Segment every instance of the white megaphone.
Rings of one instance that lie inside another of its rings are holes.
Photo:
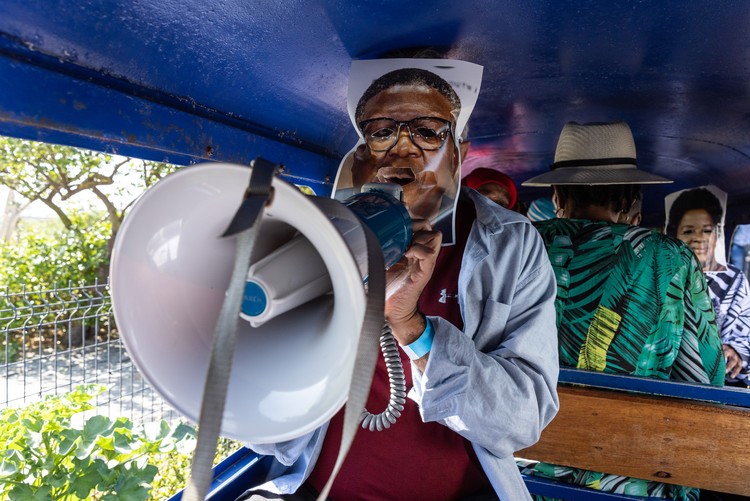
[[[258,234],[246,285],[231,375],[220,434],[249,443],[280,442],[301,436],[328,421],[346,401],[359,334],[365,311],[362,260],[363,242],[355,240],[350,223],[330,217],[294,186],[274,177],[271,185],[273,192]],[[156,183],[132,207],[117,235],[111,264],[111,288],[117,325],[129,354],[145,378],[172,407],[194,422],[198,421],[212,338],[230,277],[235,250],[233,237],[220,237],[234,216],[250,179],[251,168],[228,164],[204,164],[185,168]],[[378,236],[387,265],[397,261],[411,241],[411,222],[405,207],[387,194],[360,194],[345,202]]]

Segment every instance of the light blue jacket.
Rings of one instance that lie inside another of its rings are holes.
[[[472,190],[463,192],[473,200],[477,214],[464,254],[459,279],[459,301],[465,324],[463,332],[441,317],[429,317],[435,329],[434,342],[424,374],[412,367],[413,387],[408,396],[419,405],[423,422],[438,421],[472,442],[480,463],[501,500],[515,501],[530,498],[513,458],[514,452],[534,444],[559,409],[556,388],[558,373],[558,354],[554,302],[556,294],[556,283],[542,240],[527,218],[504,209]],[[322,446],[327,424],[303,437],[279,444],[247,445],[258,453],[274,455],[278,461],[268,474],[269,482],[259,487],[273,492],[292,493],[309,477]]]

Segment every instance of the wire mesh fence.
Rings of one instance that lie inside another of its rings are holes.
[[[90,285],[58,287],[48,289],[31,290],[24,288],[14,291],[7,288],[0,293],[0,339],[3,344],[0,353],[0,373],[5,378],[0,387],[0,408],[28,404],[49,395],[65,393],[73,390],[77,385],[94,383],[106,386],[109,390],[96,397],[96,413],[110,417],[127,417],[137,424],[165,419],[171,421],[179,417],[154,391],[141,376],[129,357],[117,331],[107,284],[97,283]]]

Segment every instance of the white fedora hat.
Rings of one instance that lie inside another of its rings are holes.
[[[637,169],[636,150],[630,127],[624,122],[579,124],[575,122],[569,122],[563,127],[557,145],[554,161],[549,172],[534,177],[522,183],[523,186],[580,185],[652,184],[670,183],[674,181]]]

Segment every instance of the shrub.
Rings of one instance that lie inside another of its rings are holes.
[[[56,285],[67,286],[69,282],[76,286],[82,283],[93,284],[95,280],[106,281],[109,255],[108,246],[111,229],[109,221],[91,213],[77,213],[71,216],[73,226],[67,229],[60,225],[55,227],[26,225],[19,228],[16,239],[0,244],[0,283],[15,291],[25,286],[27,291],[51,288]]]
[[[104,389],[98,385],[85,385],[68,394],[48,397],[44,400],[19,409],[10,408],[3,410],[0,416],[0,439],[6,446],[0,457],[0,497],[13,501],[98,499],[104,501],[141,501],[149,499],[151,486],[158,472],[154,459],[161,457],[183,465],[195,445],[195,429],[182,423],[172,427],[164,421],[142,428],[135,428],[130,420],[123,418],[112,420],[103,416],[90,416],[80,428],[72,425],[73,417],[83,411],[93,409],[90,400]],[[178,477],[179,484],[171,486],[172,493],[184,485],[184,477]],[[160,489],[171,490],[162,478]]]

